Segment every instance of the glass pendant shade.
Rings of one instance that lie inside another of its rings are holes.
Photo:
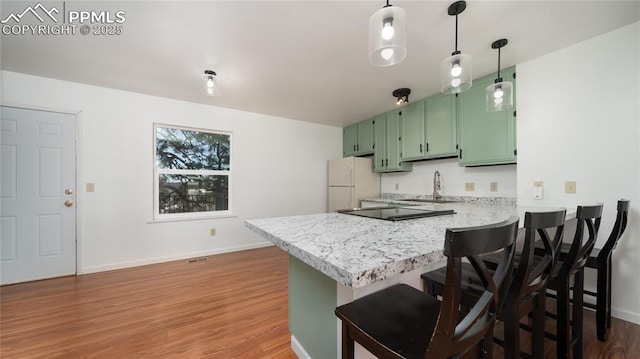
[[[507,81],[500,81],[502,82],[497,82],[486,87],[485,91],[486,99],[486,110],[491,112],[496,111],[500,111],[508,109],[513,107],[513,92],[512,83]]]
[[[407,40],[406,31],[406,12],[401,8],[388,5],[377,11],[370,17],[369,26],[369,59],[372,64],[378,66],[390,66],[401,62],[406,56],[406,44]]]
[[[472,85],[472,59],[471,55],[459,53],[451,56],[442,61],[441,66],[441,92],[444,93],[453,94],[460,93],[469,89]]]

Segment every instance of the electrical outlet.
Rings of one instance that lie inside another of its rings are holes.
[[[577,185],[575,181],[566,181],[565,184],[565,193],[570,194],[575,194],[576,192]]]
[[[470,192],[476,191],[475,190],[475,183],[471,182],[467,182],[466,184],[465,182],[465,191]]]
[[[86,192],[94,192],[95,188],[94,183],[86,183]]]
[[[543,181],[534,181],[533,183],[533,187],[538,187],[542,188],[543,186]]]
[[[210,236],[215,236],[216,234],[216,230],[215,228],[211,228],[210,231]]]
[[[490,182],[490,192],[497,192],[498,190],[498,183],[496,182]]]
[[[395,190],[399,190],[399,186],[400,188],[399,184],[400,183],[395,183]]]

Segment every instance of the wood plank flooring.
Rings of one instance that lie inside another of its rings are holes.
[[[0,287],[0,357],[4,359],[17,358],[269,358],[295,359],[295,355],[290,348],[290,334],[288,330],[288,256],[278,248],[268,247],[254,250],[210,256],[208,260],[195,262],[179,261],[73,277],[68,277]],[[606,343],[598,342],[595,336],[595,319],[592,312],[585,311],[585,358],[640,358],[640,326],[614,318],[611,339]],[[548,358],[554,358],[553,343],[547,340]],[[502,357],[496,349],[495,358]]]

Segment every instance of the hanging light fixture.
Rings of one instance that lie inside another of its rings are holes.
[[[388,66],[396,64],[402,61],[406,56],[406,12],[401,8],[390,5],[388,0],[385,7],[375,12],[370,18],[369,25],[369,59],[372,64],[378,66]]]
[[[211,96],[216,96],[220,95],[220,90],[219,86],[216,72],[215,72],[211,70],[205,70],[204,73],[206,77],[206,90],[208,95]]]
[[[412,91],[408,88],[400,88],[393,91],[392,94],[396,99],[396,103],[397,105],[401,105],[405,104],[409,102],[409,95]]]
[[[491,47],[494,49],[498,49],[498,72],[497,77],[493,84],[487,86],[485,91],[486,97],[486,111],[501,111],[513,107],[513,93],[512,82],[504,81],[500,76],[500,62],[501,48],[507,45],[508,41],[507,39],[499,39],[492,43]]]
[[[458,15],[466,9],[466,1],[457,1],[450,5],[448,9],[448,15],[456,17],[455,44],[455,50],[451,56],[442,61],[441,66],[441,92],[453,94],[465,91],[471,87],[472,83],[472,59],[471,55],[461,53],[458,49]]]

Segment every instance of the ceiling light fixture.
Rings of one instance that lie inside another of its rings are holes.
[[[397,105],[401,105],[405,104],[409,102],[409,95],[412,91],[408,88],[400,88],[393,91],[392,94],[396,99],[396,103]]]
[[[220,95],[220,91],[216,72],[215,72],[211,70],[205,70],[204,73],[206,77],[206,90],[208,95],[211,96],[216,96]]]
[[[402,61],[406,56],[406,13],[402,8],[391,6],[387,0],[386,5],[381,9],[377,11],[370,17],[369,26],[369,59],[372,64],[378,66],[388,66],[396,64]]]
[[[441,66],[441,92],[451,94],[460,93],[470,88],[472,84],[472,59],[471,55],[461,53],[458,49],[458,15],[466,9],[466,1],[457,1],[450,5],[448,9],[448,15],[456,17],[455,38],[455,51],[449,57],[442,61]]]
[[[504,81],[500,76],[500,62],[501,48],[507,45],[508,41],[507,39],[499,39],[492,43],[491,48],[498,49],[498,70],[497,77],[493,84],[487,86],[485,91],[486,97],[486,111],[501,111],[513,107],[513,90],[512,82]]]

